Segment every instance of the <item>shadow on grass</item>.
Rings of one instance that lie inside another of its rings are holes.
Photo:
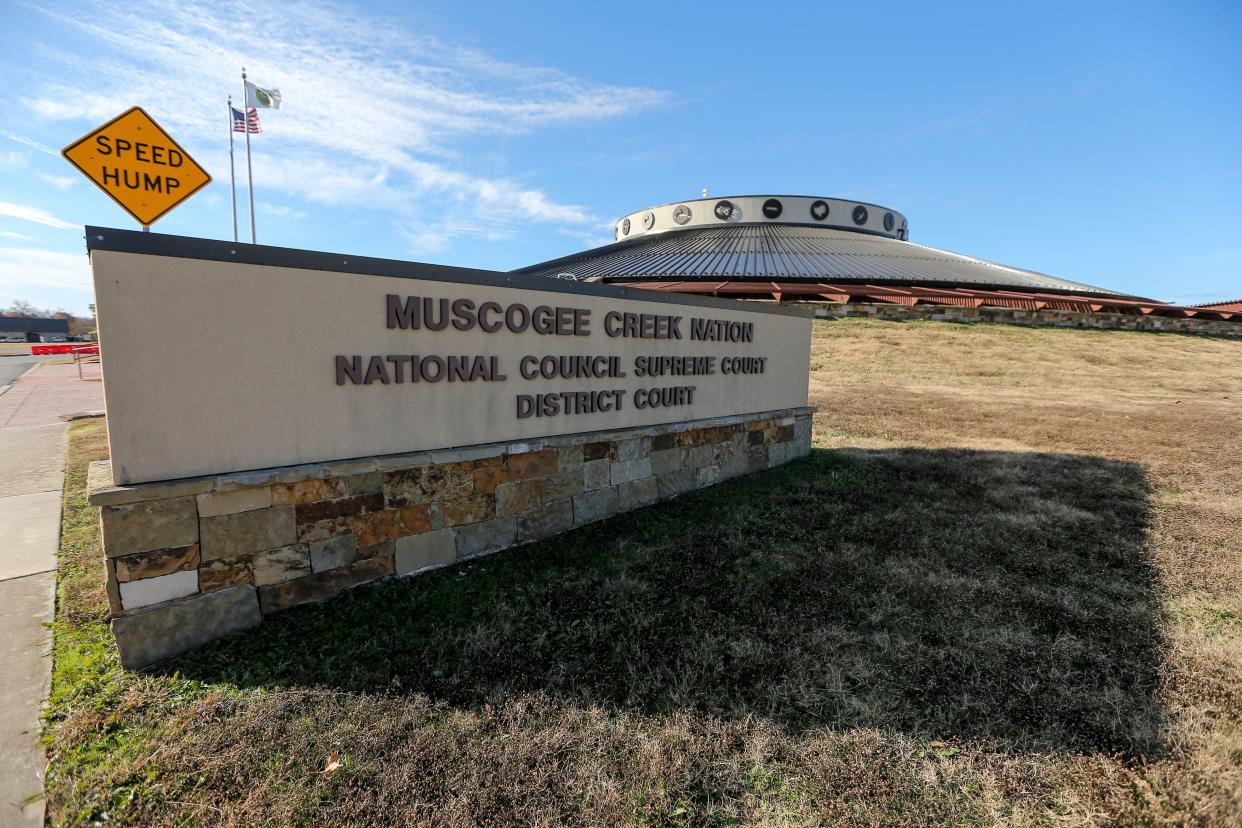
[[[533,692],[579,704],[655,712],[686,709],[727,717],[760,716],[793,731],[824,727],[889,727],[932,739],[991,739],[1007,749],[1157,753],[1163,715],[1157,696],[1162,627],[1155,578],[1147,558],[1148,486],[1138,465],[1085,456],[906,449],[820,451],[785,468],[737,480],[544,542],[408,580],[395,581],[274,617],[262,627],[204,648],[160,668],[208,681],[272,687],[324,687],[366,693],[423,693],[452,705],[472,706]]]

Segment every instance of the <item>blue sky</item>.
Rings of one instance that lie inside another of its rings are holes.
[[[904,211],[914,241],[1145,296],[1190,303],[1242,296],[1242,6],[1235,2],[1119,3],[656,4],[330,3],[231,4],[182,2],[22,3],[0,0],[0,78],[9,116],[0,127],[0,307],[17,299],[82,312],[91,299],[81,225],[133,227],[132,220],[58,156],[59,149],[129,106],[143,105],[214,175],[214,183],[157,223],[156,232],[231,238],[225,95],[239,93],[241,64],[262,84],[281,88],[286,106],[262,115],[265,133],[253,139],[259,242],[506,270],[611,241],[612,222],[622,213],[699,194],[802,193],[864,199]]]

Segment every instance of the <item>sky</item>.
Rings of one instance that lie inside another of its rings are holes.
[[[0,82],[9,115],[0,124],[0,308],[18,300],[84,314],[92,298],[82,226],[136,227],[131,218],[59,156],[59,150],[131,106],[141,105],[211,173],[215,181],[155,224],[153,232],[232,239],[226,95],[241,96],[240,71],[283,94],[281,111],[260,111],[264,132],[252,141],[257,232],[261,244],[506,270],[611,242],[613,222],[624,213],[701,194],[810,194],[867,200],[906,214],[912,241],[1146,297],[1189,304],[1242,296],[1242,9],[1235,0],[1107,3],[683,3],[679,4],[338,2],[202,3],[185,0],[48,3],[0,1]],[[244,145],[237,148],[239,226],[248,240]]]

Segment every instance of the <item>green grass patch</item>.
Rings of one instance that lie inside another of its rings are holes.
[[[55,824],[548,824],[719,825],[754,824],[984,824],[1037,820],[1064,806],[1066,762],[1083,755],[1159,756],[1163,750],[1157,672],[1163,629],[1145,544],[1149,489],[1137,466],[1095,458],[950,450],[817,451],[810,458],[467,565],[359,590],[319,606],[300,608],[141,674],[120,670],[108,632],[95,516],[83,499],[85,461],[103,452],[96,423],[72,432],[52,691],[47,719],[49,815]],[[333,752],[343,760],[339,771],[322,772]]]

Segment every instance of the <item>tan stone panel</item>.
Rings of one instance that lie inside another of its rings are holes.
[[[173,549],[156,550],[139,554],[119,557],[114,559],[116,577],[119,582],[123,582],[162,575],[177,571],[196,569],[200,563],[198,543]]]
[[[199,540],[199,521],[194,497],[181,497],[172,499],[118,506],[102,507],[101,514],[103,541],[106,555],[114,557],[161,549],[190,546]]]
[[[428,568],[452,564],[456,558],[456,548],[452,529],[443,529],[397,540],[395,550],[395,574],[404,575]]]
[[[430,517],[428,508],[424,503],[368,514],[350,519],[350,525],[356,537],[358,549],[386,541],[393,541],[400,537],[417,534],[430,530]]]
[[[229,492],[216,492],[197,495],[197,504],[199,517],[210,517],[271,507],[272,503],[272,490],[270,486],[250,489],[241,489]]]
[[[199,570],[200,591],[204,593],[245,584],[253,583],[251,567],[251,560],[249,555],[235,558],[223,558],[201,564]]]
[[[206,518],[200,521],[202,539],[200,553],[204,561],[253,553],[289,545],[296,542],[294,506],[281,506],[264,509]]]
[[[272,505],[293,505],[325,500],[332,500],[346,496],[347,488],[345,480],[338,479],[313,479],[290,484],[276,485],[272,487]]]
[[[296,544],[255,554],[252,561],[253,580],[258,587],[280,583],[311,574],[310,553],[306,544]]]
[[[497,487],[495,503],[496,515],[502,517],[516,514],[529,509],[540,504],[545,488],[545,481],[541,479],[513,481],[504,483]]]
[[[469,496],[441,503],[441,511],[445,526],[452,527],[488,520],[496,515],[496,496],[489,494],[475,494]]]
[[[262,613],[267,614],[298,605],[326,600],[356,586],[393,574],[393,559],[389,556],[358,561],[349,565],[280,584],[261,588],[259,594]]]

